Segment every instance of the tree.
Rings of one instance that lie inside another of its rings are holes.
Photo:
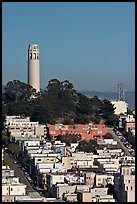
[[[18,156],[20,152],[21,151],[19,146],[17,144],[9,143],[8,144],[8,150],[16,156]]]
[[[9,142],[9,137],[4,134],[2,134],[2,145],[3,145],[7,146]]]
[[[113,125],[117,123],[118,119],[116,115],[114,115],[114,105],[111,104],[111,102],[105,99],[101,100],[96,96],[90,98],[81,93],[77,93],[72,83],[67,80],[61,82],[57,79],[51,79],[48,84],[44,92],[37,95],[36,90],[29,85],[19,81],[20,80],[15,80],[8,82],[6,86],[5,91],[2,96],[3,101],[2,106],[2,113],[4,117],[7,115],[16,115],[25,114],[25,116],[30,116],[32,121],[38,121],[41,123],[49,123],[54,124],[61,120],[65,124],[79,123],[84,124],[91,122],[95,123],[99,123],[103,119],[106,125]],[[32,97],[34,95],[37,97]]]
[[[12,102],[24,101],[29,100],[32,95],[36,95],[36,89],[35,89],[31,86],[29,84],[25,84],[25,83],[18,80],[14,80],[9,82],[8,82],[5,88],[5,92],[3,94],[3,99],[5,103]]]
[[[114,109],[115,111],[114,105],[112,105],[112,104],[109,100],[105,99],[104,98],[103,103],[101,107],[101,111],[103,115],[103,118],[105,119],[109,118],[107,117],[114,114]]]
[[[91,98],[90,99],[92,107],[92,109],[95,113],[96,111],[97,116],[99,113],[103,113],[101,111],[101,106],[102,108],[103,102],[96,96],[95,96]]]
[[[76,143],[81,140],[81,135],[79,134],[68,134],[64,135],[60,135],[58,136],[58,140],[60,140],[62,142],[66,143],[67,146],[70,146],[71,143]]]
[[[19,101],[17,102],[12,102],[11,104],[11,102],[6,105],[7,107],[7,115],[21,115],[23,114],[27,116],[30,115],[31,111],[31,107],[32,108],[29,103],[28,101],[23,101],[25,102]]]
[[[103,137],[106,139],[112,139],[113,138],[111,134],[109,133],[108,133]]]
[[[60,82],[60,81],[56,79],[51,79],[48,84],[47,89],[45,92],[45,93],[47,96],[48,105],[50,106],[50,111],[51,117],[57,120],[59,118],[65,118],[65,117],[69,116],[70,120],[75,114],[75,110],[76,106],[75,102],[76,102],[77,95],[72,83],[71,83],[67,80]]]
[[[64,126],[65,125],[67,125],[71,124],[71,119],[69,117],[65,117],[63,121]]]
[[[118,123],[119,119],[119,117],[117,115],[113,114],[112,115],[108,115],[108,117],[105,124],[110,126],[114,126]]]
[[[51,79],[48,83],[48,87],[47,85],[45,93],[47,96],[47,98],[48,104],[50,108],[50,113],[51,117],[55,119],[56,121],[60,115],[61,110],[60,109],[60,99],[59,97],[61,89],[61,82],[59,80],[55,79]]]
[[[130,115],[134,115],[133,112],[134,111],[129,108],[127,108],[127,114]]]
[[[89,141],[85,140],[80,141],[79,144],[76,149],[79,151],[90,152],[96,153],[97,141],[96,139],[91,140],[91,138]]]
[[[76,108],[77,94],[75,89],[74,88],[73,84],[71,83],[67,80],[66,80],[62,82],[61,83],[60,101],[60,106],[62,115],[60,116],[63,117],[70,116],[70,118],[73,118],[75,116],[76,112]]]
[[[78,93],[78,100],[76,110],[76,116],[75,121],[78,123],[84,124],[89,123],[89,122],[91,118],[92,113],[93,113],[92,109],[92,105],[90,99],[86,96],[80,93]]]
[[[77,113],[79,113],[89,115],[92,113],[92,105],[90,99],[86,96],[82,94],[78,94],[78,98],[79,96],[78,100],[78,104]]]

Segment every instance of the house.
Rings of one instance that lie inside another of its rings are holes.
[[[102,195],[102,196],[95,196],[96,199],[96,201],[94,201],[94,202],[104,202],[105,203],[105,202],[116,202],[116,200],[113,198],[113,195],[105,195],[104,196]],[[93,201],[92,202],[93,202]]]
[[[106,186],[104,185],[110,184],[114,185],[114,176],[110,174],[98,174],[98,172],[95,176],[95,186],[97,187],[102,186]]]
[[[26,188],[27,186],[25,184],[17,182],[9,182],[11,183],[7,182],[6,183],[2,183],[2,195],[25,195],[26,193]]]
[[[78,191],[78,190],[89,191],[89,187],[86,185],[82,185],[84,184],[80,185],[80,184],[76,185],[66,184],[59,183],[52,186],[53,187],[48,188],[48,192],[50,192],[52,196],[58,198],[62,198],[63,194],[66,193],[74,193]]]
[[[65,149],[66,144],[65,143],[61,143],[61,141],[55,141],[54,144],[53,143],[51,148],[54,152],[58,152],[61,154],[59,155],[65,156],[66,153],[64,152],[66,152]]]
[[[63,197],[62,199],[66,202],[77,202],[77,193],[65,193],[64,192]]]
[[[127,133],[129,129],[135,129],[135,119],[133,115],[128,115],[126,119],[125,118],[124,129]]]

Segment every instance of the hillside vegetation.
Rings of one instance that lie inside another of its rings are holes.
[[[30,116],[31,121],[38,121],[41,123],[49,123],[54,124],[60,122],[64,124],[74,124],[78,123],[85,124],[90,122],[97,123],[104,121],[106,125],[113,126],[118,122],[118,117],[114,113],[114,108],[110,101],[106,99],[101,100],[96,96],[90,98],[83,94],[76,91],[72,83],[67,80],[62,82],[57,79],[51,79],[48,83],[47,87],[45,89],[42,93],[36,93],[36,90],[29,85],[19,81],[20,80],[15,80],[8,82],[5,88],[5,92],[2,95],[2,109],[3,121],[6,115],[20,115],[22,114],[26,116]]]

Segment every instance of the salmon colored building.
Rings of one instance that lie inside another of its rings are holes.
[[[81,134],[82,138],[82,140],[87,140],[97,138],[102,138],[102,136],[105,136],[108,132],[105,125],[103,124],[81,124],[69,125],[57,124],[53,125],[49,124],[46,126],[48,126],[50,138],[52,140],[56,140],[58,136],[58,135],[75,134]]]

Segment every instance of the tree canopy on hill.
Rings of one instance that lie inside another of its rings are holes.
[[[12,80],[14,81],[9,81],[4,89],[5,89],[5,91],[2,96],[3,96],[3,99],[5,103],[12,102],[24,101],[28,100],[31,96],[36,94],[36,89],[35,89],[31,86],[25,83],[18,80]]]
[[[114,113],[114,108],[110,101],[106,100],[101,100],[96,96],[90,98],[76,91],[72,83],[67,80],[61,82],[57,79],[51,79],[48,83],[47,87],[45,89],[41,94],[37,95],[35,90],[29,85],[19,81],[20,80],[16,80],[8,82],[5,88],[5,92],[2,95],[2,110],[3,116],[8,115],[18,115],[23,114],[30,117],[32,121],[38,121],[41,123],[49,123],[54,124],[60,122],[64,124],[74,124],[78,123],[85,124],[91,122],[96,123],[100,123],[102,117],[107,125],[113,125],[117,123],[118,117]],[[37,97],[30,97],[34,95]]]

